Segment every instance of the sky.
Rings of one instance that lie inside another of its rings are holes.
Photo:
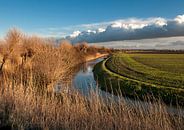
[[[48,37],[62,37],[67,36],[71,34],[75,31],[84,31],[92,28],[97,29],[100,27],[105,28],[114,21],[118,20],[134,18],[139,19],[143,19],[154,18],[159,17],[167,19],[174,19],[176,16],[184,14],[184,0],[0,0],[0,37],[3,37],[10,28],[15,27],[21,29],[23,32],[31,34],[37,34],[41,36]]]

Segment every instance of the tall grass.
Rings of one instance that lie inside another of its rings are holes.
[[[62,86],[69,91],[64,91],[60,93],[55,93],[51,90],[58,79],[65,80],[65,76],[69,73],[72,67],[82,62],[85,58],[82,54],[88,52],[79,49],[66,42],[58,46],[54,46],[51,41],[42,39],[35,37],[26,36],[15,30],[9,32],[6,38],[0,46],[0,53],[2,62],[1,63],[2,67],[0,77],[0,127],[9,125],[17,129],[73,129],[142,129],[184,129],[184,120],[182,116],[178,116],[170,115],[162,103],[156,103],[154,104],[150,102],[149,108],[145,110],[141,104],[136,107],[129,106],[120,96],[118,101],[111,98],[106,99],[98,94],[98,90],[92,91],[88,97],[83,96],[77,90],[68,88],[68,86]]]
[[[27,86],[15,84],[16,81],[13,80],[9,81],[5,76],[5,82],[1,83],[0,92],[0,109],[3,119],[4,124],[8,124],[20,128],[34,128],[34,129],[38,128],[63,129],[141,129],[139,130],[146,129],[184,129],[184,120],[182,115],[180,116],[170,115],[167,111],[165,107],[162,103],[156,103],[154,104],[150,102],[148,108],[145,110],[143,106],[140,104],[136,107],[129,106],[124,100],[119,99],[115,101],[113,98],[105,99],[100,96],[99,95],[98,91],[91,91],[91,94],[87,97],[85,97],[75,90],[73,91],[65,91],[58,94],[48,92],[48,91],[42,94],[38,94],[37,89],[34,88],[31,83]]]

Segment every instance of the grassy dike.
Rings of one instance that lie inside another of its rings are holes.
[[[110,70],[106,67],[106,63],[111,57],[95,65],[93,72],[94,70],[94,75],[96,80],[97,80],[100,85],[100,87],[104,90],[110,91],[116,94],[121,93],[125,96],[131,97],[134,98],[144,99],[145,97],[149,97],[149,99],[156,98],[156,99],[160,98],[166,103],[171,103],[175,105],[178,104],[182,106],[184,106],[184,90],[179,88],[168,87],[159,85],[155,85],[150,83],[144,82],[134,79],[128,78],[124,76],[118,74]]]

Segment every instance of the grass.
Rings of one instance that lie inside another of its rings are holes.
[[[184,105],[183,103],[184,101],[183,76],[182,74],[174,73],[161,70],[148,66],[134,60],[132,57],[136,56],[140,58],[143,54],[129,54],[118,53],[100,63],[94,68],[94,72],[96,76],[96,78],[100,83],[102,87],[105,86],[111,89],[111,88],[115,91],[121,89],[125,96],[135,97],[134,98],[137,96],[141,98],[142,98],[146,95],[153,95],[158,98],[162,98],[166,103],[170,103]],[[155,55],[151,54],[144,54],[145,55],[152,56],[154,57]],[[177,54],[181,57],[183,57],[183,54]],[[156,56],[159,57],[160,54],[157,54]],[[167,57],[167,54],[163,56]],[[178,69],[182,69],[180,68],[178,67]],[[168,57],[170,56],[169,54]],[[107,78],[102,78],[105,77]]]
[[[112,98],[105,99],[99,96],[98,91],[92,91],[89,97],[87,98],[83,96],[78,92],[74,90],[72,93],[65,93],[65,92],[58,94],[53,93],[49,95],[45,93],[41,95],[38,95],[36,90],[32,89],[35,87],[30,85],[25,89],[25,86],[9,84],[4,88],[1,87],[0,92],[0,103],[1,101],[0,109],[3,114],[4,118],[3,122],[20,129],[30,128],[34,129],[38,128],[45,129],[105,129],[177,129],[183,129],[183,117],[169,115],[166,109],[164,104],[160,103],[151,103],[146,111],[143,109],[144,107],[140,105],[136,107],[129,106],[125,101],[121,100],[116,101]]]
[[[135,79],[146,82],[155,84],[160,85],[175,87],[183,87],[184,85],[184,74],[181,73],[183,72],[178,73],[174,73],[166,71],[161,70],[157,68],[154,68],[144,64],[145,63],[138,62],[133,58],[135,55],[133,54],[119,54],[114,56],[108,60],[106,64],[107,68],[114,72],[125,76],[130,78]],[[159,58],[160,56],[164,57],[163,56],[169,60],[170,57],[170,63],[176,62],[177,58],[174,62],[173,60],[172,56],[176,56],[180,57],[176,63],[175,66],[175,70],[179,71],[178,72],[183,69],[183,66],[181,65],[183,60],[182,61],[181,57],[184,58],[184,55],[182,54],[174,54],[170,55],[164,54],[166,55],[161,54],[153,55],[151,54],[147,54],[145,55],[150,57],[147,60],[148,63],[151,64],[155,63],[157,65],[161,63],[163,58]],[[166,62],[164,67],[163,65],[162,65],[165,70],[168,65]],[[152,58],[153,60],[156,56],[157,60],[156,61],[152,63]],[[142,58],[140,57],[144,54],[136,54],[136,56]],[[180,64],[177,64],[177,62],[180,62]]]
[[[90,91],[90,95],[86,97],[80,94],[77,90],[68,87],[71,86],[62,86],[67,91],[63,91],[60,93],[56,93],[52,90],[58,80],[66,81],[66,75],[69,75],[72,67],[84,61],[86,55],[97,53],[95,51],[105,52],[108,50],[91,47],[84,45],[80,45],[74,46],[66,42],[65,42],[58,46],[53,44],[53,41],[43,39],[31,36],[26,36],[18,31],[16,30],[11,30],[0,46],[1,67],[0,74],[0,128],[3,129],[7,128],[8,126],[14,129],[94,129],[139,129],[184,129],[184,116],[180,113],[183,109],[178,108],[176,113],[173,115],[168,113],[165,105],[160,100],[156,103],[150,102],[146,110],[141,104],[130,106],[119,94],[119,99],[115,100],[113,96],[104,98],[100,96],[98,89],[94,91]]]
[[[160,70],[179,74],[184,74],[184,54],[155,54],[146,55],[142,54],[137,54],[139,55],[132,55],[131,57],[138,62],[142,63],[143,64],[151,67],[156,68]]]

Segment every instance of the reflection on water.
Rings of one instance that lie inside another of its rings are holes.
[[[70,73],[69,72],[67,76],[65,76],[65,79],[57,83],[56,87],[55,88],[55,92],[68,91],[71,87],[75,87],[78,90],[85,95],[87,95],[89,93],[90,89],[95,89],[96,87],[97,86],[93,76],[93,72],[92,71],[95,64],[103,60],[105,58],[99,58],[99,59],[91,61],[90,61],[86,63],[81,64],[73,68]]]
[[[73,82],[72,82],[76,89],[77,88],[79,90],[85,95],[89,93],[90,89],[93,89],[94,88],[95,90],[96,86],[97,86],[93,76],[93,72],[92,71],[95,64],[103,60],[103,58],[100,58],[100,59],[88,62],[83,65],[78,72],[74,77]]]

